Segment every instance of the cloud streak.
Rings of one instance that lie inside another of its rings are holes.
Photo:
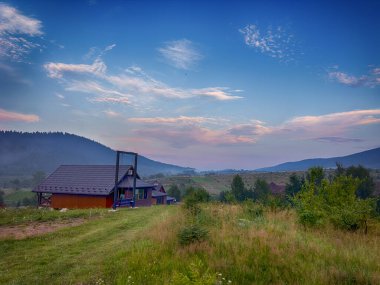
[[[380,85],[380,68],[374,68],[366,75],[356,76],[343,72],[335,70],[329,71],[328,72],[328,78],[332,81],[337,82],[344,85],[352,87],[368,87],[373,88]]]
[[[65,73],[85,73],[96,76],[99,76],[105,73],[107,68],[106,66],[101,59],[97,58],[91,65],[85,64],[73,64],[59,63],[55,63],[51,62],[44,65],[44,67],[47,72],[49,77],[52,78],[62,78]]]
[[[258,52],[264,54],[282,61],[286,62],[294,60],[295,48],[295,44],[294,40],[293,35],[289,34],[280,26],[274,29],[270,27],[263,31],[259,29],[257,25],[248,25],[238,31],[244,36],[244,41],[246,45],[254,49]]]
[[[203,56],[200,53],[195,47],[193,43],[185,38],[181,40],[172,41],[166,43],[164,47],[158,48],[158,50],[163,58],[165,59],[167,63],[179,69],[187,70],[194,66],[197,62],[201,60]]]
[[[32,114],[26,114],[8,111],[3,109],[0,109],[0,122],[16,121],[30,123],[37,122],[41,119],[36,115]]]
[[[7,58],[13,61],[21,62],[24,61],[24,57],[34,49],[42,46],[29,40],[29,38],[43,35],[42,28],[42,24],[40,20],[25,16],[17,9],[5,3],[0,3],[0,57]]]
[[[263,137],[270,137],[274,139],[301,140],[311,140],[334,143],[360,142],[363,140],[344,137],[348,132],[356,127],[380,123],[380,109],[373,109],[371,110],[357,110],[345,112],[327,114],[318,116],[302,116],[296,117],[282,123],[277,126],[267,126],[265,122],[255,120],[242,124],[233,124],[229,121],[206,117],[189,117],[185,116],[173,117],[151,117],[129,118],[127,121],[143,126],[134,130],[136,135],[147,137],[154,140],[162,141],[176,148],[183,148],[199,144],[206,144],[218,146],[228,146],[246,144],[253,144]]]
[[[71,64],[51,62],[45,64],[44,67],[49,77],[55,79],[64,84],[66,90],[80,92],[96,94],[101,97],[91,101],[98,102],[107,102],[107,98],[114,102],[118,97],[124,102],[128,100],[132,103],[136,102],[144,97],[150,98],[148,101],[152,99],[162,98],[179,99],[187,99],[197,97],[207,97],[221,101],[227,101],[240,99],[243,97],[235,95],[236,91],[226,87],[212,87],[188,89],[176,87],[172,87],[160,81],[153,78],[144,72],[140,67],[134,66],[119,74],[113,75],[108,73],[106,64],[98,57],[92,64]]]

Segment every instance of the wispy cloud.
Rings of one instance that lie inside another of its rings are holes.
[[[0,57],[8,58],[8,59],[19,62],[24,61],[24,57],[34,49],[40,47],[39,43],[32,42],[29,38],[40,36],[43,34],[41,21],[24,15],[17,9],[5,3],[0,3]]]
[[[108,109],[109,110],[104,110],[103,112],[107,117],[112,118],[117,118],[122,116],[121,114],[112,110]]]
[[[336,137],[320,137],[315,139],[316,141],[332,143],[346,143],[357,142],[361,142],[364,140],[355,138]]]
[[[182,148],[200,144],[206,144],[218,146],[228,146],[246,144],[254,144],[263,137],[270,137],[277,140],[311,140],[334,143],[361,142],[361,139],[349,138],[345,137],[352,129],[365,125],[380,124],[380,109],[373,109],[371,110],[358,110],[314,116],[301,116],[293,118],[276,126],[269,126],[264,122],[257,120],[252,120],[246,123],[240,124],[235,124],[230,121],[220,121],[220,119],[207,117],[190,117],[186,116],[172,117],[153,117],[131,118],[127,121],[144,126],[134,130],[136,135],[143,136],[150,139],[164,142],[176,148]]]
[[[79,92],[92,93],[102,97],[92,101],[101,102],[107,102],[107,95],[111,100],[109,101],[115,101],[119,97],[125,102],[127,98],[131,103],[136,98],[135,102],[140,101],[145,97],[157,98],[162,97],[174,99],[187,99],[195,97],[209,97],[221,101],[225,101],[241,99],[243,97],[235,95],[237,92],[227,87],[212,87],[188,89],[176,87],[172,87],[150,76],[139,67],[135,66],[128,68],[125,72],[114,75],[108,73],[106,64],[98,57],[92,64],[75,64],[57,63],[51,62],[44,65],[45,70],[50,78],[57,79],[64,85],[66,90]]]
[[[86,60],[91,60],[99,58],[116,47],[116,44],[111,44],[102,49],[98,47],[91,47],[89,50],[83,57]]]
[[[324,115],[316,116],[304,116],[296,117],[292,119],[285,123],[285,127],[289,127],[292,130],[301,130],[310,132],[314,131],[320,133],[342,133],[349,128],[356,126],[373,124],[380,123],[380,109],[370,109],[368,110],[357,110],[344,112],[334,113]]]
[[[328,75],[329,79],[338,83],[352,87],[370,87],[372,88],[380,85],[380,68],[374,68],[367,73],[369,74],[357,76],[351,75],[347,73],[336,70],[336,68],[332,68],[334,69],[328,71]]]
[[[99,75],[104,74],[106,70],[106,66],[101,59],[97,58],[91,65],[85,64],[75,64],[55,63],[51,62],[44,65],[45,70],[48,72],[48,76],[51,78],[62,78],[64,73],[85,73],[95,75]]]
[[[158,50],[165,60],[171,65],[177,68],[187,70],[194,66],[198,61],[202,59],[202,55],[196,48],[192,42],[186,39],[172,41],[166,43],[164,47],[158,48]]]
[[[245,44],[252,48],[261,53],[280,60],[285,62],[289,61],[294,60],[295,50],[295,43],[293,35],[286,32],[284,28],[280,26],[276,28],[269,27],[265,30],[260,30],[257,25],[248,25],[238,31],[244,36]]]
[[[209,123],[216,123],[223,122],[227,121],[225,119],[221,119],[206,117],[198,116],[194,117],[184,116],[181,116],[177,117],[143,117],[129,118],[128,121],[138,123],[151,124],[155,125],[160,124],[169,124],[169,125],[173,124],[177,125],[181,124],[181,125]]]
[[[60,99],[61,100],[65,99],[65,96],[59,93],[55,93],[56,97]]]
[[[39,117],[37,115],[31,114],[26,114],[9,111],[2,109],[0,109],[0,122],[13,121],[27,122],[28,123],[37,122],[39,121]]]

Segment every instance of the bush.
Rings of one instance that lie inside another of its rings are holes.
[[[218,284],[215,276],[210,273],[208,268],[199,260],[195,261],[197,262],[193,262],[186,268],[185,273],[175,272],[170,284],[177,285],[200,285],[198,284],[207,285],[211,285]]]
[[[251,200],[246,200],[243,204],[243,210],[245,215],[250,219],[255,219],[259,217],[262,217],[264,213],[264,209],[263,205],[256,203]]]
[[[231,191],[221,191],[219,195],[219,201],[223,203],[226,203],[231,204],[236,202],[235,196],[233,195]]]
[[[210,200],[210,194],[203,188],[196,188],[190,187],[186,189],[185,194],[185,199],[189,199],[190,198],[196,202],[200,202],[198,203],[205,202],[209,202]]]
[[[200,242],[206,240],[208,236],[208,231],[197,223],[189,225],[181,229],[178,235],[179,243],[182,245],[187,245],[196,242]]]
[[[201,211],[201,209],[199,205],[199,202],[195,197],[191,196],[189,197],[187,197],[184,202],[184,207],[188,210],[190,214],[194,216],[199,214]]]
[[[297,212],[298,216],[298,220],[303,226],[307,226],[311,227],[323,224],[325,216],[324,212],[322,209],[322,202],[319,196],[315,194],[315,188],[314,184],[310,184],[306,182],[303,188],[292,200]]]
[[[324,178],[318,186],[314,181],[306,182],[301,192],[297,194],[293,200],[298,214],[299,222],[305,226],[314,226],[323,224],[327,221],[331,222],[335,227],[347,230],[353,231],[364,228],[367,233],[367,222],[373,213],[375,208],[375,201],[372,199],[360,199],[356,197],[356,190],[359,183],[359,179],[355,179],[350,176],[346,176],[340,175],[330,182]]]
[[[367,230],[367,222],[373,213],[375,201],[371,199],[365,200],[358,200],[354,203],[348,203],[340,207],[333,208],[330,212],[331,212],[331,220],[336,227],[347,230],[352,231],[358,230],[360,228],[364,228],[366,234]]]

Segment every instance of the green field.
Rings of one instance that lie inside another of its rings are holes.
[[[273,212],[265,210],[263,216],[252,217],[246,213],[242,205],[205,204],[202,208],[196,222],[209,232],[205,241],[182,246],[178,239],[178,234],[181,229],[196,221],[180,206],[161,206],[132,209],[124,209],[113,213],[106,210],[82,210],[64,212],[45,211],[41,214],[37,209],[20,209],[9,213],[2,209],[0,231],[11,226],[20,226],[32,223],[56,223],[80,217],[84,222],[78,226],[62,228],[54,232],[21,239],[6,238],[0,241],[0,284],[380,284],[380,224],[377,220],[370,223],[368,233],[339,231],[329,227],[305,230],[297,224],[295,214],[292,210]],[[24,216],[33,216],[22,222]]]
[[[222,191],[227,191],[231,189],[231,183],[235,174],[209,174],[211,175],[188,176],[168,176],[160,178],[159,180],[165,187],[165,189],[169,189],[170,185],[176,185],[183,190],[190,186],[195,187],[201,187],[205,189],[212,195],[218,195]],[[285,185],[289,179],[289,175],[294,172],[281,172],[265,173],[247,172],[239,174],[242,178],[247,188],[248,188],[254,185],[257,179],[265,179],[268,183],[273,182],[277,184]],[[303,172],[296,172],[297,174],[302,175],[305,173]]]

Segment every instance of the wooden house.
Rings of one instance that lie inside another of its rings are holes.
[[[167,204],[167,196],[165,190],[156,192],[156,185],[142,181],[136,172],[136,177],[135,200],[133,195],[134,170],[132,166],[120,166],[117,185],[115,188],[115,178],[116,166],[108,165],[62,165],[33,190],[38,196],[38,203],[42,206],[49,206],[53,208],[109,208],[113,206],[114,202],[114,196],[117,197],[116,206],[131,206],[134,201],[134,206],[150,206],[153,204]],[[117,191],[116,196],[114,192]]]

